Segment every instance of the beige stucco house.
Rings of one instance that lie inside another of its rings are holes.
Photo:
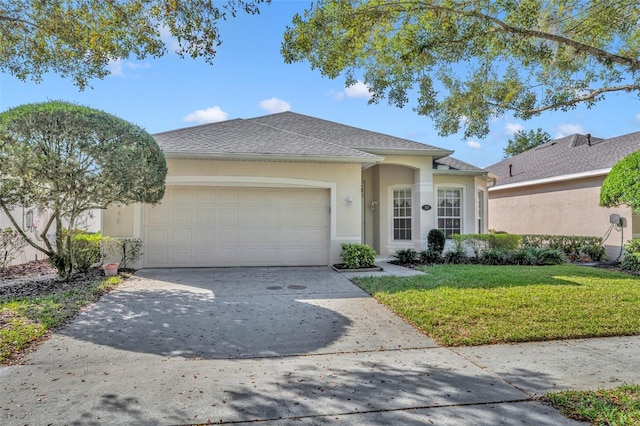
[[[574,135],[552,141],[490,166],[486,169],[496,178],[489,186],[489,228],[519,234],[549,234],[595,236],[604,237],[612,226],[611,215],[616,214],[625,219],[624,227],[615,225],[606,242],[608,259],[614,259],[620,254],[621,244],[631,238],[640,236],[640,217],[634,215],[629,208],[605,208],[599,206],[599,195],[602,184],[613,165],[630,153],[640,150],[640,132],[607,139],[594,138],[589,135]]]
[[[109,208],[103,215],[103,234],[111,236],[142,237],[144,246],[143,267],[330,265],[340,261],[341,243],[363,242],[371,245],[379,255],[388,256],[400,248],[424,249],[429,229],[440,227],[448,233],[486,231],[486,171],[451,158],[452,151],[291,112],[286,112],[250,119],[238,119],[169,131],[153,135],[167,157],[168,171],[165,197],[159,205],[135,205]]]

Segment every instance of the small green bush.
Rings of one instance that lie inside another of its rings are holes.
[[[427,239],[428,250],[433,251],[441,255],[444,249],[446,241],[444,231],[435,228],[430,230],[428,234]]]
[[[521,266],[530,265],[538,265],[539,251],[540,249],[532,247],[524,247],[519,249],[518,249],[511,252],[508,262],[514,265],[523,265]]]
[[[632,239],[624,245],[625,250],[625,254],[621,262],[621,268],[629,271],[636,272],[640,271],[640,239]]]
[[[556,265],[566,263],[567,259],[566,255],[562,251],[555,249],[545,248],[547,249],[537,249],[538,262],[537,263],[541,265]]]
[[[441,254],[442,253],[432,249],[427,249],[429,250],[424,250],[418,253],[418,259],[420,263],[425,265],[442,263],[443,259]]]
[[[101,246],[102,236],[98,233],[93,234],[85,233],[73,233],[71,241],[72,250],[71,250],[73,262],[75,269],[85,274],[90,268],[93,265],[100,262],[101,256]]]
[[[399,264],[412,264],[416,263],[418,253],[413,249],[406,248],[408,249],[400,249],[396,250],[393,256]]]
[[[373,267],[375,266],[375,261],[376,253],[374,249],[367,244],[351,243],[342,243],[341,257],[342,261],[347,268],[353,269]]]
[[[489,265],[507,265],[510,258],[510,251],[502,248],[489,248],[482,251],[482,263]]]

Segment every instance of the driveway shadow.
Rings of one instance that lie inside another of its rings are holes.
[[[283,356],[313,352],[330,344],[340,338],[351,323],[349,319],[332,310],[287,297],[257,295],[237,297],[217,297],[210,291],[177,286],[172,289],[119,290],[110,294],[83,314],[69,326],[59,332],[63,335],[96,344],[126,351],[192,359],[215,359]]]

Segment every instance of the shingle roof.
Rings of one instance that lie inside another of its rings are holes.
[[[378,150],[443,151],[443,149],[433,146],[409,140],[362,129],[330,121],[291,112],[284,112],[250,119],[252,121],[280,129],[286,129],[294,133],[308,136],[327,141],[332,141],[346,147],[359,149]]]
[[[155,134],[154,138],[165,153],[181,155],[242,156],[256,155],[297,157],[312,160],[320,158],[331,159],[341,159],[368,162],[382,159],[376,154],[399,153],[431,155],[438,158],[451,154],[452,151],[412,141],[291,112],[285,112],[249,119],[237,119],[174,130]]]
[[[280,155],[295,156],[351,158],[364,160],[377,158],[375,155],[349,148],[333,143],[271,127],[250,120],[234,119],[155,134],[154,137],[161,149],[168,153],[181,154],[197,153],[201,154],[254,155]]]
[[[434,168],[437,168],[438,165],[447,165],[450,169],[459,171],[472,172],[485,172],[487,171],[477,167],[457,159],[449,156],[447,157],[441,158],[434,161]]]
[[[552,141],[487,167],[486,170],[498,178],[495,188],[504,185],[522,183],[543,179],[583,173],[611,168],[617,162],[626,156],[640,149],[640,132],[638,132],[607,139],[603,139],[591,137],[589,142],[587,136],[577,134]],[[509,165],[511,165],[512,176],[509,175]]]

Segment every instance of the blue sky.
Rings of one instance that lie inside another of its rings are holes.
[[[555,137],[587,132],[598,137],[612,137],[640,130],[640,106],[637,95],[625,93],[611,95],[591,109],[581,107],[568,112],[548,112],[534,119],[525,121],[504,117],[495,120],[490,134],[484,139],[463,140],[462,135],[454,135],[445,138],[438,136],[430,119],[416,114],[410,104],[401,109],[388,105],[385,100],[376,105],[368,105],[366,87],[360,85],[345,89],[343,79],[330,80],[311,70],[307,63],[285,64],[280,54],[282,36],[293,15],[309,6],[309,0],[275,0],[271,5],[263,6],[260,16],[241,15],[220,25],[223,41],[212,66],[202,60],[180,59],[172,52],[161,58],[138,61],[123,60],[111,65],[111,75],[102,80],[92,80],[91,87],[81,92],[72,83],[53,74],[47,75],[42,83],[22,82],[9,75],[0,74],[0,111],[26,103],[50,100],[66,100],[104,110],[141,126],[153,133],[224,119],[247,118],[288,110],[454,150],[455,157],[480,167],[485,167],[501,160],[506,142],[516,130],[542,128]]]

